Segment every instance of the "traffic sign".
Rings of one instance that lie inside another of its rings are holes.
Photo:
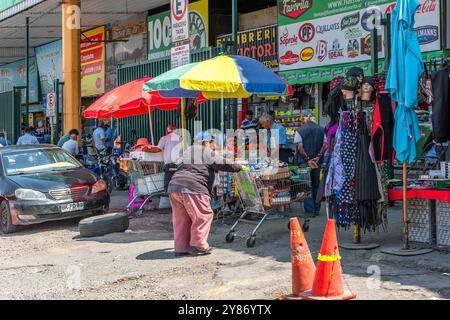
[[[171,0],[171,13],[172,35],[172,41],[173,43],[189,39],[189,17],[188,0]]]
[[[49,117],[54,117],[56,114],[56,94],[52,92],[47,94],[47,103],[46,116]]]

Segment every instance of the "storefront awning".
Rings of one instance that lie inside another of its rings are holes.
[[[60,39],[62,36],[61,0],[27,0],[23,1],[17,1],[16,5],[8,8],[0,13],[0,65],[15,61],[24,58],[26,54],[26,17],[30,17],[30,40],[31,54],[33,54],[33,48]],[[98,0],[94,1],[81,1],[81,24],[82,30],[87,30],[102,25],[106,25],[119,20],[125,19],[129,19],[136,15],[169,3],[169,0],[148,0],[144,1],[140,0]]]

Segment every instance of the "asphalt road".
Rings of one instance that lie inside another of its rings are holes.
[[[281,293],[290,293],[291,286],[289,234],[286,219],[270,221],[262,227],[255,248],[246,248],[245,241],[252,225],[243,225],[239,228],[236,240],[230,244],[223,241],[229,227],[216,220],[211,234],[210,243],[216,249],[210,256],[175,258],[173,252],[173,240],[169,213],[162,214],[149,211],[142,216],[131,220],[128,232],[87,239],[80,239],[77,224],[79,220],[71,220],[45,224],[24,228],[14,235],[0,236],[0,299],[275,299]],[[341,249],[344,282],[347,288],[356,293],[358,299],[450,299],[449,253],[440,252],[412,258],[387,257],[377,249],[370,251],[350,251]],[[395,207],[390,213],[389,232],[363,236],[364,241],[377,241],[383,246],[401,244],[400,210]],[[323,215],[312,220],[309,231],[305,234],[314,259],[319,250],[326,219]],[[113,198],[112,211],[121,210],[125,205],[127,196],[123,193],[116,193]],[[340,231],[338,237],[340,242],[351,241],[351,232]],[[292,208],[293,214],[301,211],[298,206]]]

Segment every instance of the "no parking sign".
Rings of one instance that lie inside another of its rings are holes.
[[[54,117],[56,114],[56,94],[52,92],[47,94],[47,100],[46,98],[47,103],[46,114],[47,117]]]
[[[171,13],[172,35],[172,42],[176,43],[177,42],[189,39],[189,17],[188,0],[171,0]]]

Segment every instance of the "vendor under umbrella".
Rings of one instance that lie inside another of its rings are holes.
[[[213,218],[213,211],[210,204],[213,185],[215,179],[215,175],[218,171],[233,172],[237,172],[243,169],[241,165],[227,163],[227,160],[218,155],[214,151],[214,138],[207,132],[201,132],[197,135],[195,144],[187,149],[178,163],[178,167],[169,184],[168,191],[172,208],[175,248],[175,256],[190,255],[203,255],[211,253],[211,249],[208,243],[208,238]]]

